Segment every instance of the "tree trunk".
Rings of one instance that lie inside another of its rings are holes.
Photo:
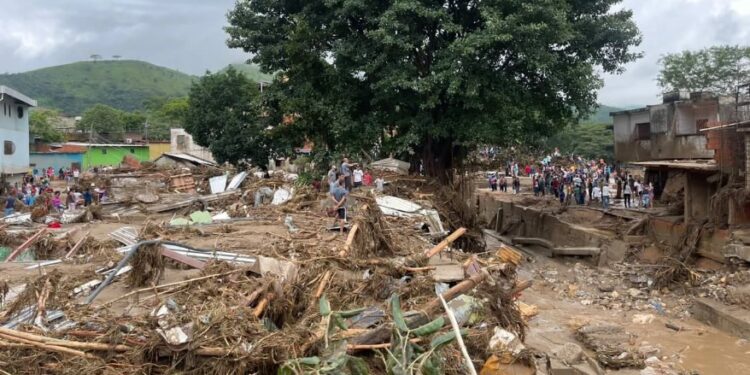
[[[425,175],[436,179],[442,182],[448,182],[452,180],[452,170],[454,161],[453,154],[453,143],[451,139],[440,138],[436,139],[430,135],[427,135],[422,146],[422,156],[423,170]]]

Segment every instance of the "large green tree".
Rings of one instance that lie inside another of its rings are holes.
[[[215,159],[221,163],[228,162],[233,164],[252,163],[258,165],[266,165],[271,148],[269,142],[270,138],[264,124],[258,104],[258,89],[256,84],[234,69],[230,68],[225,71],[213,74],[208,73],[192,86],[188,100],[188,107],[185,117],[185,130],[192,135],[196,143],[210,149]]]
[[[750,47],[744,46],[726,46],[716,46],[695,51],[685,51],[678,53],[665,55],[660,60],[661,69],[657,78],[658,84],[665,92],[677,90],[698,91],[711,91],[722,94],[734,94],[738,85],[750,81]]]
[[[92,131],[98,134],[102,134],[107,137],[106,141],[116,142],[120,142],[125,130],[125,123],[123,117],[123,112],[115,108],[102,104],[98,104],[86,110],[83,114],[81,121],[78,122],[77,127],[84,131]]]
[[[622,65],[639,57],[631,49],[641,41],[630,11],[611,9],[620,0],[257,0],[238,2],[228,16],[229,46],[246,50],[265,72],[280,72],[264,100],[269,116],[278,120],[282,114],[295,114],[295,121],[286,131],[315,141],[316,145],[340,152],[375,151],[413,155],[413,161],[420,159],[428,175],[447,176],[446,169],[456,166],[475,144],[503,144],[550,134],[569,121],[588,113],[596,103],[596,90],[602,85],[596,69],[609,73],[622,71]]]
[[[62,132],[55,128],[55,124],[62,121],[59,112],[55,110],[43,108],[36,108],[31,111],[29,120],[30,132],[30,136],[32,139],[39,139],[43,142],[59,142],[64,141],[64,135]]]

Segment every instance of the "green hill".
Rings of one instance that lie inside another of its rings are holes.
[[[621,111],[621,108],[613,107],[601,104],[597,108],[595,112],[589,116],[589,117],[582,121],[582,123],[605,124],[612,124],[613,120],[610,114],[612,112]]]
[[[247,77],[252,80],[256,82],[271,82],[273,79],[273,75],[260,72],[260,67],[254,64],[236,63],[238,64],[231,64],[220,71],[222,72],[226,70],[230,66],[236,70],[242,73]]]
[[[87,109],[98,103],[105,104],[126,111],[138,110],[143,108],[144,101],[153,97],[177,97],[186,95],[195,77],[170,69],[140,61],[124,60],[116,61],[79,62],[21,73],[0,75],[0,84],[9,86],[39,101],[40,106],[56,108],[69,115],[79,115]]]

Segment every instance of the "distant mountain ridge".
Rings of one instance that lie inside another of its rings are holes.
[[[596,124],[612,124],[613,120],[609,113],[616,112],[624,109],[605,105],[600,103],[599,105],[594,113],[584,120],[580,121],[583,123]]]
[[[77,115],[96,104],[105,104],[123,110],[130,111],[142,109],[145,101],[153,97],[174,97],[185,96],[196,77],[175,70],[154,65],[146,62],[133,60],[78,62],[20,73],[0,75],[0,84],[12,87],[37,100],[41,106],[55,108],[68,115]]]

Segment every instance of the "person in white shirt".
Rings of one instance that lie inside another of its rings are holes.
[[[384,188],[384,180],[382,176],[377,176],[379,177],[375,180],[376,190],[376,191],[381,192],[383,192]]]
[[[608,183],[605,183],[602,188],[602,205],[604,209],[608,210],[610,207],[610,201],[611,195],[610,188]]]
[[[635,199],[636,205],[637,208],[641,206],[641,199],[643,188],[639,180],[634,181],[634,191],[636,195]]]
[[[601,200],[602,196],[602,194],[601,190],[598,185],[594,185],[594,186],[592,190],[592,196],[593,200],[597,202]]]
[[[362,184],[364,173],[361,168],[358,165],[355,170],[353,172],[353,177],[354,187],[357,188],[362,186]]]

